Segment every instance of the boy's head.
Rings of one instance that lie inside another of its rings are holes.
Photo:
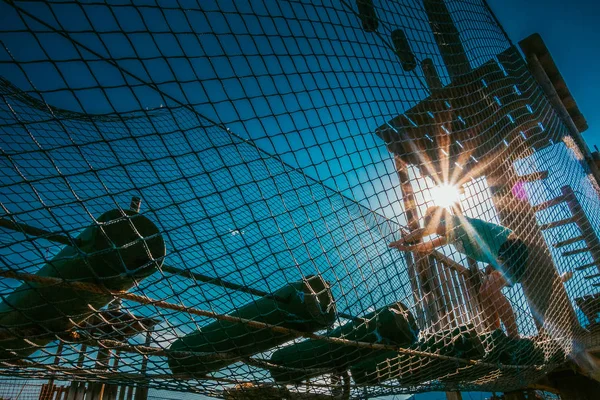
[[[445,235],[446,231],[446,226],[447,220],[450,215],[449,211],[442,207],[434,206],[427,209],[424,216],[424,227],[427,233],[431,234],[436,233],[441,235]]]

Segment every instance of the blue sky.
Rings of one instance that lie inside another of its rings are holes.
[[[594,144],[600,147],[600,114],[597,110],[600,81],[598,74],[598,66],[600,62],[600,29],[598,22],[600,15],[600,2],[587,0],[532,0],[525,2],[521,0],[488,0],[489,4],[512,40],[516,43],[531,34],[536,32],[541,34],[575,99],[588,122],[590,128],[583,135],[592,149]]]

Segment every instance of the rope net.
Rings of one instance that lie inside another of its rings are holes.
[[[149,388],[182,391],[229,398],[259,393],[262,398],[362,398],[436,390],[513,390],[532,384],[568,359],[581,335],[596,328],[599,309],[594,280],[600,263],[598,190],[571,129],[552,104],[483,0],[321,1],[83,1],[2,1],[0,32],[1,225],[0,230],[0,373],[14,379],[51,380],[42,389],[50,397],[60,381],[66,391],[142,394]],[[434,218],[425,211],[439,205]],[[404,238],[399,250],[388,246]]]

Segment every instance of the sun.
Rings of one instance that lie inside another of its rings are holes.
[[[436,186],[430,190],[430,198],[437,206],[445,208],[449,208],[456,203],[460,201],[460,193],[459,189],[455,186],[447,184],[442,184],[437,186]]]

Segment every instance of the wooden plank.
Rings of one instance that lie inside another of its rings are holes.
[[[437,287],[439,292],[438,296],[440,297],[441,302],[443,305],[443,313],[445,321],[442,325],[442,329],[447,329],[455,326],[456,318],[454,310],[454,306],[451,299],[450,294],[450,289],[447,281],[447,277],[445,273],[445,267],[442,263],[438,262],[436,264],[436,276],[438,283]]]
[[[437,313],[437,319],[434,325],[435,329],[444,329],[448,321],[448,313],[451,307],[448,306],[441,286],[441,277],[438,271],[439,265],[430,254],[426,258],[428,262],[427,264],[429,280],[427,280],[435,302]]]
[[[587,269],[594,267],[596,267],[600,268],[600,262],[591,262],[593,263],[586,264],[575,268],[575,270],[579,271]]]
[[[587,247],[583,247],[585,248],[574,249],[576,250],[567,251],[562,253],[561,256],[566,257],[584,253],[590,252],[591,249]]]
[[[582,241],[586,239],[582,236],[577,236],[572,238],[561,241],[554,244],[553,247],[557,249]]]
[[[148,396],[148,388],[147,383],[142,384],[138,383],[136,386],[135,396],[135,400],[147,400]],[[147,370],[148,360],[148,356],[143,354],[142,364],[140,370],[141,375],[145,375]],[[150,345],[152,336],[151,335],[152,331],[146,331],[145,345],[148,346]]]
[[[561,196],[556,198],[540,204],[536,206],[533,207],[534,211],[536,212],[544,210],[553,207],[562,203],[566,201],[565,200],[563,196]]]
[[[453,283],[453,287],[456,298],[456,303],[460,310],[459,317],[461,324],[469,324],[469,318],[467,306],[468,300],[468,295],[461,285],[459,279],[461,275],[455,271],[450,271],[450,275]]]
[[[47,400],[49,397],[48,393],[50,389],[48,384],[46,383],[44,383],[41,388],[40,394],[39,395],[39,399],[42,400]]]
[[[540,230],[546,230],[567,225],[572,223],[577,224],[577,218],[575,217],[571,217],[564,219],[547,223],[545,224],[540,225]]]
[[[478,324],[475,321],[477,314],[477,310],[473,300],[474,300],[468,286],[466,277],[462,275],[458,275],[457,278],[459,283],[460,290],[464,295],[466,302],[465,304],[467,312],[467,321],[473,323],[477,327]]]
[[[433,251],[431,254],[435,259],[445,264],[449,267],[457,271],[459,274],[464,275],[468,275],[469,271],[468,269],[461,264],[455,261],[438,251]]]
[[[495,81],[508,81],[496,62],[490,61],[452,85],[442,89],[436,96],[429,97],[409,110],[380,127],[376,132],[381,137],[387,137],[388,149],[400,155],[408,162],[418,166],[427,174],[431,175],[431,168],[439,174],[443,169],[454,168],[455,162],[464,167],[471,167],[474,162],[470,157],[471,154],[477,159],[485,159],[492,148],[497,148],[504,138],[501,134],[482,135],[482,132],[491,132],[491,128],[496,126],[498,121],[506,117],[494,100],[494,88],[497,93],[509,95],[513,85],[503,84],[490,85]],[[488,77],[487,88],[483,87],[482,76]],[[520,105],[524,111],[527,104],[523,100]],[[424,162],[421,152],[427,155]],[[451,103],[446,101],[441,99],[451,99]],[[394,141],[398,143],[390,145]]]
[[[454,326],[457,327],[465,323],[463,316],[462,303],[456,290],[457,288],[455,282],[453,278],[453,273],[457,272],[449,268],[444,268],[444,273],[446,276],[446,282],[448,287],[448,291],[452,305],[455,322]]]
[[[583,132],[588,128],[587,123],[571,94],[561,74],[553,60],[551,55],[539,34],[534,34],[519,42],[520,47],[527,56],[535,55],[539,58],[541,66],[549,78],[557,93],[560,101],[565,108],[573,122],[579,132]]]
[[[127,386],[125,385],[120,385],[119,387],[119,391],[118,400],[125,400],[126,390],[127,392]]]
[[[525,182],[533,182],[547,179],[548,177],[548,171],[537,171],[539,172],[534,172],[526,175],[522,175],[521,174],[520,179]]]

